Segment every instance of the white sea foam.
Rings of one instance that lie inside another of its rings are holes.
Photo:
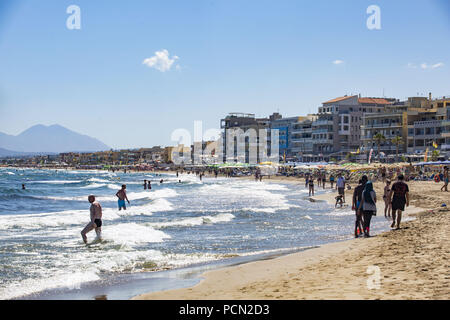
[[[193,217],[182,219],[164,222],[147,223],[147,225],[160,229],[170,227],[183,227],[196,226],[206,224],[211,224],[223,222],[228,222],[232,220],[235,216],[231,214],[227,213],[223,213],[215,216],[208,215],[208,216]]]
[[[32,183],[43,184],[74,184],[82,182],[81,180],[49,180],[47,181],[32,181]]]

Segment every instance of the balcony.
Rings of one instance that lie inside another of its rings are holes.
[[[394,122],[392,123],[371,124],[367,124],[361,125],[362,130],[363,129],[380,128],[400,127],[402,127],[402,124],[399,122]]]
[[[326,125],[333,125],[334,122],[331,120],[316,120],[318,121],[314,121],[312,124],[313,127],[321,126]]]
[[[315,129],[311,132],[316,134],[323,133],[333,133],[333,131],[332,130],[324,129]]]
[[[430,121],[418,121],[414,122],[414,128],[424,128],[435,127],[439,127],[442,125],[443,121],[439,120],[434,120]]]

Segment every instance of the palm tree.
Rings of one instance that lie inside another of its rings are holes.
[[[386,137],[382,134],[380,133],[376,133],[378,134],[374,135],[373,139],[376,141],[378,149],[378,161],[380,161],[380,146],[382,142],[386,141]]]
[[[396,162],[398,162],[399,145],[403,144],[404,143],[402,137],[398,136],[394,137],[391,141],[395,146],[396,144]]]

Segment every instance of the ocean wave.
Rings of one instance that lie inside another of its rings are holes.
[[[73,184],[80,183],[83,181],[79,180],[51,180],[45,181],[46,180],[42,181],[30,181],[31,183],[44,184]]]
[[[176,227],[180,226],[183,227],[196,226],[206,224],[211,224],[223,222],[228,222],[235,218],[234,214],[225,213],[223,214],[219,214],[215,216],[208,215],[206,216],[194,217],[177,220],[165,222],[146,223],[148,225],[160,229],[170,227]]]

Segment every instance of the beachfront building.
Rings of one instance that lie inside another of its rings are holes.
[[[411,97],[404,101],[397,101],[385,106],[384,110],[380,113],[365,113],[363,116],[363,123],[361,127],[362,141],[364,146],[363,151],[368,153],[372,148],[376,154],[379,151],[382,156],[387,156],[396,154],[398,149],[399,154],[424,154],[427,149],[430,151],[437,150],[444,154],[450,149],[448,135],[449,130],[448,123],[448,119],[450,104],[450,99],[444,97],[432,100],[431,93],[428,98],[424,97]],[[394,143],[393,139],[397,137],[401,137],[401,143]],[[385,138],[381,140],[376,139],[377,134],[381,134]]]
[[[223,141],[222,153],[223,161],[226,162],[250,163],[251,159],[250,150],[254,147],[256,151],[256,158],[256,162],[261,162],[260,154],[264,151],[260,149],[260,141],[270,155],[270,148],[268,142],[272,140],[268,133],[270,126],[270,122],[281,118],[280,114],[275,114],[268,118],[256,118],[255,114],[241,113],[231,113],[223,119],[221,119],[221,125]],[[237,136],[233,136],[232,133],[240,129],[244,134],[243,139],[238,139]],[[255,137],[251,137],[251,132],[255,132]],[[239,153],[238,150],[244,150],[244,153]],[[227,140],[231,138],[235,140],[231,141]],[[260,135],[264,132],[264,136]],[[233,151],[229,149],[233,147]]]
[[[302,162],[306,162],[313,161],[314,156],[313,153],[312,126],[313,122],[317,119],[317,115],[308,115],[303,117],[297,117],[297,122],[293,126],[291,132],[291,151],[293,155],[298,161]]]
[[[293,139],[294,135],[293,133],[295,125],[299,122],[299,118],[303,117],[290,117],[284,118],[276,112],[271,116],[270,127],[273,130],[278,130],[279,148],[280,160],[284,161],[289,160],[293,157],[295,153],[293,150]],[[271,145],[271,134],[268,137],[268,145]]]
[[[390,104],[396,99],[374,98],[361,98],[360,95],[354,95],[340,97],[324,102],[318,109],[317,119],[312,124],[312,140],[314,157],[313,161],[319,161],[323,160],[328,161],[332,159],[340,160],[345,158],[349,153],[357,151],[361,146],[361,132],[362,118],[365,113],[370,113],[381,114],[385,107]]]

